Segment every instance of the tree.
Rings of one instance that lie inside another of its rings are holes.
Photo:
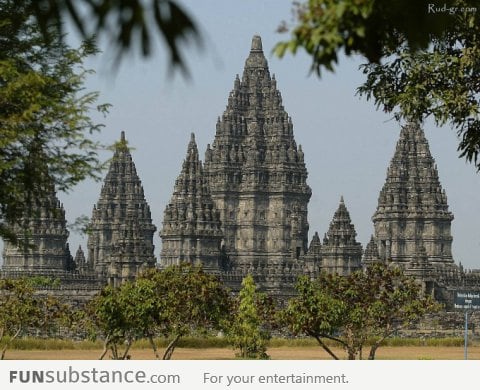
[[[245,359],[268,359],[267,348],[267,343],[272,336],[268,328],[268,323],[273,316],[273,305],[268,299],[266,295],[258,292],[252,276],[249,274],[242,280],[242,288],[239,293],[235,312],[227,331],[227,335],[234,348],[239,350],[238,357]]]
[[[64,311],[64,306],[56,299],[50,296],[43,296],[35,293],[35,289],[42,285],[48,284],[49,285],[56,283],[45,279],[41,280],[33,278],[31,279],[0,279],[0,341],[2,345],[0,360],[3,360],[6,352],[14,340],[18,338],[24,331],[33,329],[44,330],[51,329],[61,318]]]
[[[109,350],[113,359],[126,359],[131,346],[136,339],[148,338],[156,358],[170,359],[181,337],[191,334],[204,334],[221,328],[229,314],[231,305],[229,295],[215,276],[204,273],[201,267],[188,264],[176,265],[162,270],[152,269],[147,271],[132,282],[127,282],[115,288],[108,286],[88,304],[86,320],[92,338],[102,337],[104,341],[104,348],[99,359],[103,359]],[[156,335],[162,335],[168,339],[168,345],[161,357],[155,340]],[[122,344],[126,348],[121,351]]]
[[[200,265],[194,265],[187,263],[183,263],[160,270],[153,269],[147,271],[138,279],[153,282],[155,300],[158,304],[158,309],[159,316],[154,331],[149,329],[147,334],[155,354],[156,358],[160,358],[153,337],[155,331],[161,334],[167,338],[168,344],[163,354],[162,359],[166,360],[170,359],[180,339],[185,336],[192,334],[205,334],[215,331],[222,330],[230,315],[232,305],[229,293],[215,275],[205,273]]]
[[[201,35],[192,17],[174,0],[131,0],[127,1],[111,0],[24,0],[20,1],[16,0],[15,4],[26,9],[28,15],[32,15],[39,26],[45,43],[50,41],[50,30],[53,25],[59,35],[63,35],[65,21],[71,20],[83,37],[88,40],[94,35],[101,37],[107,36],[118,50],[119,55],[127,51],[133,46],[137,45],[144,56],[148,56],[152,50],[152,41],[156,34],[163,38],[169,52],[171,66],[179,68],[186,73],[187,69],[180,48],[182,43],[196,43],[200,48],[202,44]]]
[[[287,52],[295,53],[301,47],[312,57],[311,69],[320,75],[323,68],[333,72],[340,51],[344,50],[347,56],[359,54],[365,57],[369,62],[362,68],[368,79],[358,90],[359,94],[373,100],[376,106],[388,113],[393,113],[398,120],[421,122],[431,116],[439,126],[449,124],[456,130],[460,140],[458,148],[460,155],[480,169],[480,140],[479,93],[480,85],[478,76],[480,65],[479,55],[480,17],[478,0],[444,0],[439,5],[429,0],[312,0],[295,5],[295,23],[290,40],[278,44],[274,51],[281,57]],[[290,30],[284,24],[280,30]]]
[[[95,106],[98,96],[96,92],[84,93],[82,84],[90,71],[82,67],[82,60],[98,51],[92,41],[85,41],[79,49],[73,49],[67,46],[55,30],[49,29],[44,32],[49,38],[47,43],[42,37],[39,26],[32,17],[32,3],[38,4],[43,2],[0,0],[0,209],[0,237],[14,240],[15,236],[8,227],[11,222],[17,220],[46,186],[55,185],[58,190],[66,191],[88,176],[98,178],[101,167],[96,153],[99,145],[90,139],[92,134],[102,126],[93,122],[89,116],[91,109],[106,113],[107,105]]]
[[[284,21],[279,28],[280,32],[292,31],[290,40],[278,43],[274,51],[281,57],[287,52],[295,53],[299,48],[303,48],[312,58],[312,70],[320,75],[322,68],[333,70],[341,50],[348,56],[358,54],[364,56],[372,63],[379,63],[381,59],[388,57],[388,52],[406,43],[412,50],[425,49],[430,45],[432,39],[443,37],[445,31],[456,27],[455,14],[465,9],[475,10],[478,5],[477,0],[446,0],[439,6],[428,0],[310,0],[303,2],[295,2],[293,13],[295,25],[290,27]]]
[[[358,89],[359,94],[373,100],[376,106],[388,113],[393,113],[398,120],[421,122],[431,116],[439,127],[448,123],[456,130],[460,140],[458,148],[460,155],[480,169],[479,152],[480,148],[480,12],[455,14],[456,25],[439,37],[433,38],[427,50],[414,51],[404,45],[387,52],[390,59],[381,64],[367,64],[361,67],[368,80]]]
[[[110,286],[105,287],[102,291],[89,302],[86,308],[86,316],[82,322],[88,324],[87,328],[92,339],[99,337],[103,338],[104,342],[104,347],[100,357],[100,361],[104,358],[109,349],[113,360],[124,360],[129,358],[129,351],[134,341],[143,337],[145,323],[151,320],[145,313],[145,308],[152,304],[153,294],[140,295],[141,290],[133,282],[126,282],[117,288]],[[123,345],[125,350],[120,351]]]
[[[335,335],[342,325],[346,314],[346,307],[343,301],[328,294],[323,288],[321,284],[321,280],[327,277],[323,273],[319,280],[313,281],[306,276],[299,277],[295,287],[298,295],[289,300],[287,306],[279,315],[281,323],[285,324],[292,333],[296,335],[300,334],[315,338],[321,347],[334,359],[338,360],[336,354],[329,348],[324,339],[328,339],[341,342]]]
[[[401,269],[375,263],[364,271],[357,271],[346,277],[337,275],[323,274],[318,279],[313,281],[305,277],[300,279],[296,287],[298,295],[290,300],[286,308],[281,315],[283,321],[293,333],[307,335],[315,338],[319,343],[335,360],[339,358],[328,346],[324,340],[328,339],[338,342],[346,351],[349,359],[362,358],[363,346],[371,342],[368,358],[373,360],[377,350],[385,339],[389,337],[403,326],[411,324],[419,320],[427,313],[439,309],[430,296],[423,296],[420,287],[413,278],[406,276]]]

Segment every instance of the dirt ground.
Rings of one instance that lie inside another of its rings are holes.
[[[377,352],[377,359],[400,360],[455,360],[464,358],[464,351],[463,347],[380,347]],[[6,354],[6,359],[30,360],[28,359],[43,360],[96,360],[100,356],[101,350],[54,350],[50,351],[40,350],[32,350],[28,351],[18,350],[8,350]],[[277,348],[270,348],[267,352],[273,359],[286,360],[291,360],[304,359],[308,360],[323,359],[331,359],[320,347],[279,347]],[[173,359],[193,360],[198,359],[205,360],[210,359],[214,360],[219,359],[235,359],[234,351],[224,348],[207,348],[203,349],[181,348],[177,348],[173,355]],[[137,349],[131,351],[131,359],[154,359],[152,351],[147,349]],[[469,347],[468,354],[468,358],[474,360],[480,360],[480,346]],[[341,351],[337,350],[340,356],[345,360],[345,354]],[[368,355],[368,350],[364,353]]]

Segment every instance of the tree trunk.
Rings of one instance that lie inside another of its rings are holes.
[[[2,350],[0,358],[0,360],[4,360],[5,354],[8,347],[8,343],[7,346],[6,344]]]
[[[118,357],[117,346],[114,342],[114,344],[111,344],[112,358],[114,360],[118,360]]]
[[[174,338],[168,345],[163,356],[163,360],[170,360],[176,346],[176,344],[181,336],[180,335],[176,335]]]
[[[335,360],[339,360],[339,359],[327,345],[322,341],[320,337],[316,336],[315,337],[315,338],[322,348]]]
[[[153,339],[153,336],[149,334],[148,339],[154,353],[154,355],[156,359],[160,359],[160,355],[159,355],[157,347]]]
[[[373,360],[375,359],[375,355],[376,351],[380,345],[379,343],[376,343],[371,346],[371,347],[369,355],[368,360]]]
[[[105,356],[108,350],[108,348],[109,336],[107,336],[104,342],[104,347],[102,352],[99,358],[99,360],[103,360],[103,359]]]
[[[8,348],[13,340],[16,339],[21,332],[22,328],[19,328],[9,341],[7,342],[1,352],[0,359],[0,360],[4,360],[5,355]],[[4,331],[2,328],[1,336],[2,334],[2,339],[3,337]]]
[[[129,349],[130,349],[133,342],[133,340],[129,339],[128,339],[126,344],[126,348],[122,357],[121,360],[125,360],[129,359],[128,355]]]
[[[6,343],[1,353],[0,360],[4,360],[4,355],[5,357],[6,350],[8,346],[8,343]],[[3,327],[0,331],[0,342],[1,340],[2,342],[5,329]]]
[[[355,360],[356,358],[356,354],[355,350],[353,350],[349,348],[347,350],[348,356],[348,360]]]
[[[369,355],[368,360],[374,360],[375,358],[376,351],[381,345],[384,340],[392,334],[393,334],[394,330],[392,330],[385,334],[371,346],[370,352]]]

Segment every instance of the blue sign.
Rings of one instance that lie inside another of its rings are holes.
[[[455,309],[472,310],[480,310],[480,292],[466,291],[455,291],[455,296],[454,307]]]

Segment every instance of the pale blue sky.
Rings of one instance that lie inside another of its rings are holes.
[[[309,74],[309,58],[301,53],[279,60],[270,53],[274,44],[285,37],[275,31],[282,20],[290,20],[291,0],[184,0],[184,4],[201,27],[205,40],[205,50],[201,53],[191,48],[185,51],[192,78],[189,82],[177,74],[173,78],[168,73],[166,52],[161,49],[149,60],[124,59],[116,73],[112,71],[108,57],[108,45],[100,45],[107,52],[87,64],[97,70],[97,74],[89,78],[87,89],[101,91],[101,100],[113,104],[109,117],[102,119],[106,126],[101,136],[102,142],[113,143],[124,129],[130,143],[135,149],[132,154],[152,211],[153,222],[157,227],[155,241],[157,258],[161,249],[157,231],[161,229],[164,208],[169,200],[186,151],[190,133],[194,131],[202,158],[207,144],[214,140],[216,118],[223,113],[236,73],[241,75],[254,33],[261,35],[271,73],[275,73],[285,108],[293,120],[296,141],[303,146],[309,176],[308,182],[313,192],[309,207],[310,238],[316,230],[323,236],[343,194],[357,232],[357,239],[365,246],[373,232],[372,216],[376,208],[378,195],[383,184],[399,133],[399,125],[383,112],[377,112],[372,103],[355,97],[355,90],[364,78],[358,70],[361,59],[342,59],[335,74],[326,74],[321,79]],[[457,157],[457,137],[450,128],[437,129],[429,124],[425,129],[432,153],[437,163],[441,182],[447,194],[450,207],[455,216],[452,226],[454,259],[470,268],[480,268],[480,239],[477,219],[480,214],[478,198],[480,179],[473,167]],[[69,195],[60,194],[70,221],[82,214],[90,216],[93,205],[98,199],[101,183],[85,182]],[[86,239],[72,233],[70,241],[73,254],[80,243],[85,249]]]

